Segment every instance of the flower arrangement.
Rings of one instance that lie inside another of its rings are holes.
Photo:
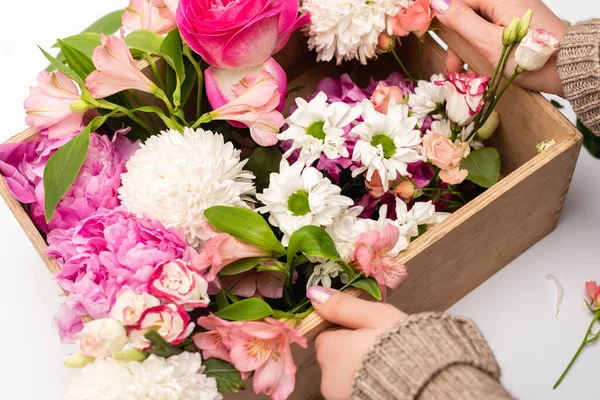
[[[379,301],[409,277],[399,257],[411,242],[500,179],[500,155],[487,142],[500,123],[495,107],[508,86],[523,72],[541,68],[556,48],[556,38],[545,30],[528,30],[531,13],[514,20],[503,32],[504,51],[493,77],[462,73],[414,79],[395,52],[400,38],[413,34],[422,38],[430,28],[434,14],[429,0],[322,1],[274,0],[243,0],[232,2],[205,0],[131,0],[119,17],[123,26],[117,33],[87,32],[57,41],[61,53],[56,58],[44,51],[52,67],[40,74],[25,103],[28,124],[39,132],[39,141],[0,146],[0,171],[13,195],[27,207],[33,221],[48,241],[47,254],[57,260],[61,269],[55,278],[68,295],[55,320],[62,341],[79,343],[80,351],[65,360],[65,366],[82,369],[64,393],[67,399],[133,398],[214,399],[245,388],[243,381],[253,376],[253,391],[284,400],[294,391],[296,367],[291,352],[292,345],[308,346],[297,325],[312,312],[306,289],[315,286],[364,289]],[[301,31],[319,61],[366,64],[382,56],[402,71],[361,87],[346,73],[321,80],[312,96],[293,98],[285,71],[272,56],[285,47],[294,31]],[[518,66],[506,84],[501,80],[514,48]]]

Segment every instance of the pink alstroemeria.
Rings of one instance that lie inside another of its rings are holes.
[[[263,68],[256,74],[248,74],[235,85],[230,88],[237,97],[228,103],[213,111],[209,114],[212,120],[225,120],[241,122],[250,128],[250,133],[255,142],[262,146],[271,146],[277,143],[277,135],[280,129],[285,123],[285,119],[281,113],[276,110],[280,103],[281,96],[277,82],[272,75]]]
[[[299,330],[292,329],[288,323],[271,318],[266,318],[264,322],[245,322],[237,324],[232,330],[230,335],[231,345],[231,362],[239,371],[248,373],[254,371],[253,387],[256,394],[263,393],[275,400],[285,400],[294,391],[296,369],[291,352],[290,343],[296,343],[304,348],[308,347],[306,339]]]
[[[236,261],[247,258],[262,257],[270,257],[274,253],[262,249],[257,246],[243,242],[232,236],[225,233],[221,233],[209,240],[201,252],[192,262],[192,266],[200,272],[205,272],[210,266],[210,270],[206,278],[208,282],[212,282],[220,270],[224,267]]]
[[[49,72],[43,71],[38,74],[37,81],[39,86],[30,88],[30,93],[24,103],[24,107],[27,113],[26,123],[40,131],[47,130],[49,139],[53,139],[65,136],[69,136],[78,131],[81,127],[85,109],[75,111],[72,107],[73,103],[81,99],[77,86],[73,81],[61,72]]]
[[[94,64],[97,70],[92,72],[86,79],[86,86],[94,98],[101,99],[125,90],[132,89],[154,94],[159,88],[137,68],[128,46],[123,37],[123,31],[121,30],[120,35],[106,36],[101,33],[101,39],[102,45],[97,47],[94,51],[92,58]]]
[[[166,5],[164,1],[150,0],[130,0],[128,7],[126,8],[122,18],[122,24],[128,31],[143,30],[151,31],[162,35],[168,33],[176,27],[175,18],[175,14]]]
[[[465,126],[471,123],[477,114],[483,108],[483,99],[488,87],[491,78],[486,76],[482,76],[475,74],[452,73],[443,81],[437,81],[435,85],[444,86],[446,89],[446,114],[450,120],[459,126]]]
[[[202,352],[203,359],[217,358],[231,363],[230,351],[231,353],[231,339],[230,334],[232,329],[236,323],[224,320],[211,313],[208,317],[200,317],[197,322],[199,326],[207,330],[207,332],[202,332],[193,336],[194,343]]]
[[[382,295],[385,296],[386,286],[394,291],[408,276],[407,268],[397,260],[398,253],[406,246],[399,246],[399,240],[406,241],[401,237],[399,228],[393,225],[387,224],[382,231],[374,230],[367,232],[361,234],[355,249],[353,266],[363,272],[365,276],[375,278],[379,284],[382,291]]]
[[[586,291],[588,295],[592,300],[594,307],[600,308],[600,286],[594,281],[587,281],[585,287],[586,285]]]
[[[275,299],[283,297],[283,285],[285,276],[282,272],[272,271],[267,271],[259,272],[252,270],[240,274],[229,276],[220,276],[221,285],[228,290],[234,295],[248,298],[252,297],[261,298],[271,298]]]

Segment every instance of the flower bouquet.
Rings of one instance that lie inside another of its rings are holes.
[[[528,30],[531,13],[516,19],[503,31],[504,52],[492,77],[463,73],[437,74],[424,81],[421,68],[413,75],[398,54],[401,37],[416,36],[419,56],[434,14],[428,0],[325,1],[311,0],[244,0],[232,2],[205,0],[131,0],[126,10],[106,16],[91,31],[56,41],[61,53],[55,57],[42,50],[51,64],[26,99],[27,123],[40,134],[35,140],[0,146],[0,170],[12,195],[24,206],[48,245],[46,252],[61,267],[55,277],[67,296],[55,319],[62,342],[78,342],[81,350],[64,361],[66,366],[82,369],[65,392],[65,399],[214,399],[243,390],[251,377],[254,392],[285,400],[294,392],[296,369],[291,346],[308,347],[299,323],[312,312],[308,288],[360,289],[381,301],[410,276],[401,258],[411,243],[500,180],[501,156],[490,140],[501,120],[495,106],[520,73],[540,69],[556,49],[557,40],[545,30]],[[319,80],[315,90],[293,86],[287,71],[272,56],[283,49],[292,53],[315,49],[318,62],[336,61],[335,74]],[[388,67],[385,77],[367,76],[357,71],[377,58]],[[507,83],[501,78],[514,48],[518,66]],[[555,141],[540,143],[539,152],[549,150]]]

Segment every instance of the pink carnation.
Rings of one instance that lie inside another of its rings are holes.
[[[138,293],[145,293],[149,290],[148,286],[158,265],[162,263],[178,259],[189,261],[197,254],[188,246],[182,233],[174,229],[167,229],[157,221],[139,217],[124,211],[101,209],[69,230],[57,229],[48,234],[48,255],[58,260],[62,271],[56,275],[56,279],[61,287],[69,292],[66,302],[67,307],[77,316],[89,315],[95,319],[107,317],[116,300],[117,294],[127,287]],[[71,327],[59,326],[60,330],[67,330]]]

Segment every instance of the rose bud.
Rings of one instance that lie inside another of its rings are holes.
[[[207,293],[208,287],[207,281],[198,273],[189,268],[189,264],[180,260],[176,260],[159,265],[156,270],[150,285],[150,289],[153,295],[166,302],[181,305],[188,311],[198,308],[207,306],[210,301]]]
[[[392,50],[390,49],[393,49],[395,42],[395,37],[392,36],[386,33],[381,33],[378,39],[378,49],[382,51],[383,52],[387,52]]]
[[[136,349],[145,350],[151,346],[151,342],[144,335],[150,331],[155,331],[159,334],[169,343],[175,345],[182,343],[191,333],[195,327],[194,323],[190,323],[189,317],[185,309],[181,306],[173,304],[161,305],[147,309],[135,326],[130,329],[129,336],[132,344]]]
[[[559,41],[553,33],[545,29],[536,29],[528,32],[517,48],[515,55],[515,59],[520,69],[526,71],[536,71],[542,68],[558,48]]]
[[[410,181],[402,181],[394,190],[395,194],[399,197],[405,200],[411,199],[414,196],[415,192],[415,188],[414,184]]]
[[[125,328],[116,320],[108,318],[104,318],[88,322],[84,327],[77,337],[82,355],[88,357],[107,357],[116,352],[120,351],[128,342],[127,334]]]
[[[109,314],[109,317],[120,322],[124,325],[128,326],[136,324],[139,320],[144,311],[148,308],[160,305],[160,300],[153,296],[146,293],[142,294],[137,294],[131,289],[128,288],[119,294],[115,303]]]

